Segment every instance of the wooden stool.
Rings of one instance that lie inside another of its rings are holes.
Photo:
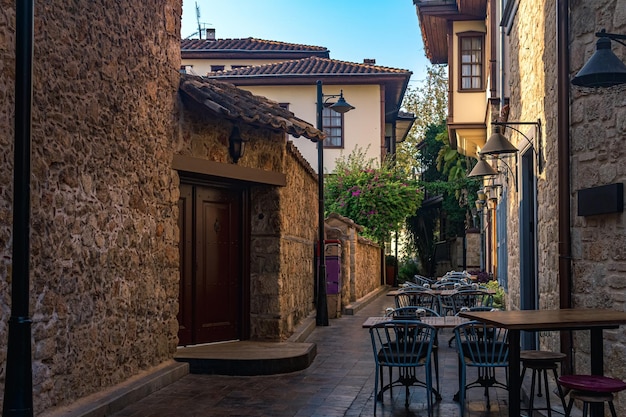
[[[531,388],[529,399],[528,415],[532,417],[534,410],[546,410],[549,417],[553,416],[550,401],[550,394],[547,374],[548,370],[552,370],[556,382],[558,381],[557,364],[563,360],[567,355],[557,352],[534,350],[526,350],[520,352],[520,357],[523,366],[520,380],[523,380],[527,368],[532,369]],[[542,397],[542,392],[541,378],[542,372],[546,397],[546,408],[534,408],[535,384],[536,377],[538,376],[537,384],[538,390],[537,397]],[[557,387],[564,411],[566,406],[563,392],[560,385],[557,382]]]
[[[566,417],[569,417],[575,399],[583,400],[583,416],[588,417],[588,405],[591,403],[608,402],[611,413],[613,417],[617,417],[613,402],[613,394],[626,389],[626,383],[618,379],[597,375],[564,375],[558,378],[559,384],[572,390],[570,393],[570,400],[566,412]]]

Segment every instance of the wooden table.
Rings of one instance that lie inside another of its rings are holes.
[[[520,331],[550,331],[573,330],[590,330],[591,366],[591,374],[603,375],[603,329],[612,329],[626,323],[626,312],[602,309],[562,309],[560,310],[528,310],[506,311],[476,312],[460,312],[459,316],[479,321],[509,330],[509,417],[520,416]],[[600,417],[604,415],[603,403],[592,404],[591,411],[592,417]]]

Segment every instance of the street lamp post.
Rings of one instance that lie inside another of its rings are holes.
[[[318,159],[318,247],[319,251],[318,264],[316,314],[316,326],[329,326],[328,316],[326,283],[327,279],[325,262],[324,229],[324,181],[323,140],[317,141]],[[344,100],[342,92],[338,95],[324,95],[322,89],[322,81],[318,80],[316,84],[317,86],[316,119],[316,128],[323,132],[323,116],[324,100],[339,97],[338,101],[329,107],[339,113],[345,113],[355,108]]]
[[[11,296],[11,315],[9,319],[3,410],[2,415],[6,417],[33,417],[31,322],[29,315],[30,287],[29,281],[30,239],[30,193],[31,145],[33,41],[34,0],[16,1],[15,119],[13,227],[13,246]]]

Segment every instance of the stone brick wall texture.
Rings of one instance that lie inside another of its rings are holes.
[[[177,1],[88,1],[68,2],[53,0],[36,4],[34,36],[31,203],[31,302],[33,349],[33,382],[36,414],[50,407],[65,404],[111,385],[171,358],[177,345],[178,235],[176,224],[177,183],[171,167],[176,92],[179,78],[181,2]],[[0,167],[0,362],[6,363],[7,322],[9,317],[11,268],[13,177],[15,46],[15,1],[0,0],[0,153],[2,160]]]
[[[318,218],[312,213],[316,213],[319,204],[318,195],[318,177],[310,166],[292,143],[288,143],[286,150],[287,156],[284,171],[288,174],[287,187],[280,189],[281,195],[283,223],[285,232],[283,236],[283,244],[285,248],[289,248],[291,252],[284,251],[282,259],[286,267],[280,278],[286,283],[284,296],[283,313],[288,318],[285,324],[281,338],[288,337],[299,323],[314,309],[313,300],[314,296],[313,283],[313,247],[311,243],[317,241],[318,229]],[[292,252],[298,256],[290,256]],[[303,137],[299,140],[308,140]]]
[[[381,247],[377,244],[358,235],[362,228],[351,220],[336,213],[331,213],[326,220],[327,230],[326,228],[327,239],[341,239],[342,252],[341,269],[342,273],[341,302],[342,308],[361,298],[380,287],[382,270],[381,271],[382,254]]]
[[[622,213],[583,217],[577,215],[577,193],[580,189],[615,183],[624,183],[626,179],[624,140],[626,136],[626,86],[620,86],[607,89],[588,89],[570,86],[571,207],[573,307],[598,307],[624,311],[626,307],[626,215]],[[543,124],[543,135],[540,148],[545,169],[538,175],[538,219],[537,224],[540,309],[558,308],[559,268],[557,187],[558,163],[557,151],[557,94],[556,6],[555,0],[541,0],[530,2],[521,2],[509,41],[511,46],[510,97],[511,109],[509,121],[533,121],[540,118]],[[596,40],[594,33],[603,28],[612,33],[626,33],[626,9],[622,0],[600,0],[596,1],[570,0],[570,76],[574,76],[594,52]],[[519,309],[520,288],[519,243],[518,198],[509,198],[508,217],[509,286],[508,303]],[[604,332],[605,373],[626,380],[626,366],[623,359],[626,353],[626,329],[622,328]],[[574,332],[575,347],[575,372],[589,373],[589,336],[587,332]],[[541,348],[559,350],[558,333],[541,334]],[[626,49],[614,43],[613,51],[622,61],[626,61]],[[617,403],[618,415],[626,414],[624,400]]]
[[[276,190],[276,201],[273,216],[279,225],[274,225],[270,218],[268,226],[278,227],[278,251],[274,254],[278,269],[278,274],[268,276],[266,271],[260,268],[259,264],[251,263],[253,278],[271,283],[276,286],[277,292],[278,309],[269,311],[262,308],[264,299],[255,294],[254,287],[251,289],[252,299],[260,304],[258,309],[252,308],[252,338],[263,339],[285,340],[292,334],[298,324],[314,310],[314,269],[313,265],[314,243],[317,239],[318,223],[317,211],[318,201],[317,176],[291,141],[283,152],[284,162],[282,169],[287,175],[287,185]],[[256,256],[265,250],[263,243],[267,238],[265,228],[259,227],[268,214],[268,207],[273,207],[268,199],[273,199],[272,194],[259,192],[252,193],[258,197],[258,204],[254,204],[251,216],[253,220],[252,237],[252,257]],[[297,140],[308,140],[302,137]],[[282,134],[281,141],[285,142]],[[269,329],[264,328],[269,325]]]
[[[614,183],[626,183],[626,151],[624,147],[626,135],[626,85],[605,89],[583,89],[575,87],[571,89],[571,166],[572,212],[573,302],[575,307],[590,308],[607,308],[626,311],[626,213],[618,213],[583,217],[577,215],[577,190]],[[595,2],[573,1],[571,20],[571,69],[574,76],[595,50],[596,38],[593,34],[603,28],[612,33],[626,33],[626,8],[622,0],[603,0]],[[626,328],[622,326],[617,330],[604,332],[605,373],[616,378],[626,379]],[[589,351],[588,334],[576,334],[576,372],[589,372]],[[626,48],[613,42],[613,52],[626,63]],[[618,407],[618,415],[626,415],[626,401],[620,398]]]
[[[250,186],[250,225],[251,229],[250,254],[250,338],[257,340],[285,340],[292,334],[298,324],[314,310],[314,295],[313,249],[317,234],[317,176],[291,141],[285,144],[285,133],[245,126],[240,126],[241,135],[248,140],[244,154],[238,162],[239,166],[286,173],[286,187],[260,185]],[[230,163],[227,140],[232,129],[232,122],[183,110],[175,153],[217,162]]]

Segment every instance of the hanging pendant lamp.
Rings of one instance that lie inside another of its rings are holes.
[[[596,43],[596,51],[578,73],[571,81],[573,85],[585,87],[609,87],[626,83],[626,66],[613,52],[611,48],[611,38],[620,43],[619,39],[626,39],[625,35],[608,34],[604,29],[595,35],[599,37]]]

